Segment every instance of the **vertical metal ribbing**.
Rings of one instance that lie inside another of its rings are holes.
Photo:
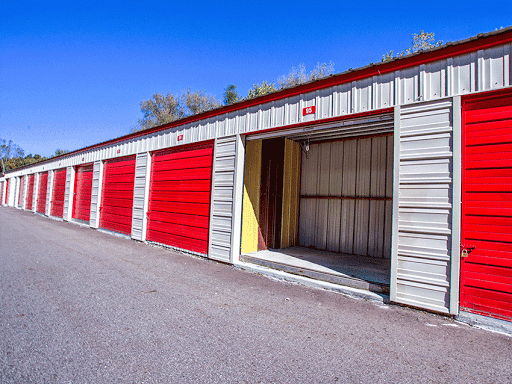
[[[395,200],[393,226],[393,243],[391,293],[391,300],[401,303],[449,314],[454,305],[450,303],[453,289],[452,272],[453,246],[453,196],[454,192],[453,125],[452,99],[442,99],[437,101],[400,107],[399,136],[395,138],[396,147],[395,160]]]
[[[46,203],[45,214],[46,216],[50,216],[51,209],[52,203],[52,194],[53,186],[54,172],[55,171],[52,170],[48,171],[48,179],[47,188]]]
[[[451,265],[450,288],[450,299],[449,310],[450,314],[457,315],[459,312],[459,290],[460,268],[460,256],[461,230],[460,226],[461,220],[461,203],[462,199],[461,195],[462,183],[462,122],[461,97],[459,96],[453,98],[453,165],[452,188],[452,221],[451,226],[452,230],[451,249]]]

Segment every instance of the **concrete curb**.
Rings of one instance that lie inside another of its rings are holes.
[[[133,240],[131,238],[131,236],[125,234],[119,233],[113,231],[100,228],[97,228],[97,231],[103,233],[122,238],[129,240]]]
[[[267,277],[283,281],[291,282],[310,287],[336,292],[347,296],[353,298],[361,299],[379,304],[389,303],[389,297],[385,295],[381,295],[376,293],[351,287],[343,286],[327,282],[316,280],[306,277],[301,276],[248,263],[239,262],[233,265],[239,269],[249,272],[260,274]]]
[[[490,331],[507,335],[512,337],[512,322],[496,319],[489,317],[471,313],[461,311],[459,315],[455,317],[457,321],[468,324],[475,327]]]

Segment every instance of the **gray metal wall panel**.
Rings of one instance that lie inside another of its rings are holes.
[[[134,187],[133,204],[132,222],[131,237],[136,240],[142,241],[145,239],[144,232],[144,218],[145,214],[147,175],[148,162],[151,160],[148,152],[138,154],[136,158]]]
[[[39,188],[39,173],[35,173],[33,177],[34,177],[34,186],[33,193],[32,210],[35,214],[37,207],[37,199]]]
[[[54,171],[48,171],[48,176],[47,189],[46,200],[45,215],[50,217],[52,199],[52,195],[53,181],[53,177]]]
[[[341,223],[342,201],[337,199],[329,199],[327,208],[328,212],[327,219],[328,219],[327,224],[326,249],[333,252],[340,252],[340,243]]]
[[[211,206],[210,211],[209,257],[216,260],[227,262],[231,262],[231,251],[233,224],[234,200],[235,174],[236,136],[215,140]]]
[[[388,144],[393,139],[388,136],[374,136],[376,137],[331,142],[315,143],[310,145],[310,150],[302,155],[301,192],[299,226],[299,244],[337,252],[351,253],[389,259],[391,252],[391,211],[385,198],[392,196],[392,184],[386,178],[393,160],[393,146]]]
[[[335,196],[339,196],[342,190],[343,172],[344,146],[344,141],[339,141],[330,143],[330,165],[329,186],[328,195]]]
[[[393,295],[392,299],[398,302],[447,313],[449,309],[450,278],[452,193],[452,105],[449,99],[400,108],[400,117],[399,189],[396,264],[392,266],[396,280],[391,282]]]
[[[93,167],[93,177],[91,193],[91,199],[90,222],[90,227],[94,228],[98,228],[99,224],[99,212],[101,201],[102,175],[102,167],[103,165],[101,161],[95,161]]]
[[[20,190],[21,196],[21,204],[20,208],[24,210],[25,210],[26,206],[26,200],[28,185],[28,175],[24,175],[26,176],[23,176],[23,186],[20,187],[21,191]]]
[[[20,184],[19,177],[15,177],[14,180],[15,180],[14,187],[14,195],[13,193],[14,199],[13,204],[12,206],[16,208],[18,207],[19,195],[19,186]]]
[[[67,167],[66,174],[65,192],[63,212],[63,219],[69,222],[72,208],[73,194],[73,167]]]
[[[298,236],[299,240],[299,244],[306,247],[313,246],[315,241],[315,226],[311,224],[316,222],[316,199],[308,198],[301,198],[300,201],[299,232]]]

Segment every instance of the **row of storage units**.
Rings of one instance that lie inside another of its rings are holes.
[[[358,73],[341,74],[335,85],[321,81],[248,102],[187,120],[88,148],[36,165],[7,173],[0,184],[2,204],[126,235],[136,240],[154,242],[224,262],[239,264],[241,255],[254,255],[260,252],[295,248],[324,252],[332,263],[342,264],[348,255],[369,267],[373,264],[385,265],[391,301],[453,315],[464,311],[512,322],[512,95],[511,70],[512,30],[506,30],[459,44],[463,57],[450,47],[417,56],[415,60],[384,64],[374,73],[390,72],[393,86],[386,88],[376,75],[356,81],[348,81]],[[408,68],[391,71],[397,64]]]
[[[99,228],[131,236],[132,230],[133,213],[136,169],[136,156],[127,156],[96,163],[96,182],[99,181],[100,169],[102,174],[101,187],[93,190],[94,174],[94,163],[86,164],[23,176],[13,180],[16,186],[9,188],[8,184],[12,179],[7,179],[1,195],[5,194],[4,205],[8,202],[9,194],[15,193],[17,197],[17,207],[56,218],[75,221],[84,224],[91,225],[91,210],[96,210],[98,198],[102,200],[99,206]],[[151,157],[151,179],[150,183],[145,236],[147,240],[206,255],[208,251],[209,220],[213,155],[213,142],[208,142],[183,148],[166,150],[153,153]]]

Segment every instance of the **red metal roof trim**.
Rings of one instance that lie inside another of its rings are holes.
[[[319,80],[240,102],[174,121],[170,123],[123,136],[87,147],[37,163],[15,169],[9,172],[20,170],[58,159],[86,152],[94,149],[111,145],[135,138],[208,118],[290,97],[358,80],[388,73],[461,55],[512,42],[512,26],[501,30],[478,35],[461,41],[446,44],[440,47],[424,52],[420,52],[381,63],[376,63],[357,69],[351,69],[345,72]]]

